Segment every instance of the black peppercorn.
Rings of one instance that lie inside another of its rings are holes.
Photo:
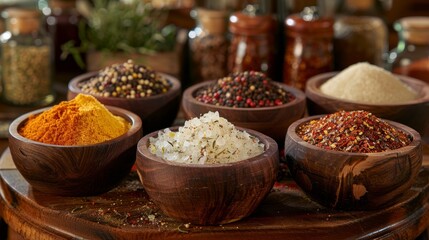
[[[153,70],[145,66],[138,65],[134,65],[132,60],[128,60],[126,63],[113,65],[105,68],[99,72],[96,76],[78,85],[84,93],[92,94],[97,96],[129,98],[136,98],[147,97],[167,92],[171,88],[171,84],[162,76],[158,74]]]

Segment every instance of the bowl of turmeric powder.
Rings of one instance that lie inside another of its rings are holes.
[[[114,64],[98,71],[87,73],[77,76],[70,81],[68,85],[68,92],[67,97],[69,100],[75,97],[80,93],[88,94],[93,96],[103,104],[123,108],[135,113],[142,119],[143,125],[143,131],[147,133],[166,128],[171,126],[176,118],[179,110],[181,97],[181,84],[179,80],[172,76],[163,73],[157,72],[147,66],[134,64],[132,60],[128,60],[127,62],[119,64]]]
[[[81,94],[72,100],[62,102],[54,106],[37,110],[24,114],[13,121],[9,128],[9,144],[13,161],[20,172],[34,190],[50,194],[65,196],[83,196],[94,195],[108,191],[121,181],[130,171],[135,161],[137,143],[142,136],[142,123],[140,118],[135,114],[127,110],[102,104],[90,95]]]

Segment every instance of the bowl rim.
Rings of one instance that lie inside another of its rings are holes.
[[[208,107],[215,108],[221,110],[238,110],[243,111],[256,112],[270,110],[274,110],[286,108],[290,106],[296,105],[306,100],[306,96],[303,91],[280,82],[270,81],[274,84],[291,93],[295,96],[294,100],[290,102],[276,106],[263,107],[247,108],[241,107],[233,108],[235,107],[220,106],[212,104],[206,103],[201,102],[195,99],[195,95],[196,91],[209,85],[213,84],[218,80],[210,80],[206,81],[192,85],[185,90],[183,94],[183,101],[188,101],[195,105],[199,105],[204,107]]]
[[[340,71],[335,71],[333,72],[329,72],[316,75],[308,79],[305,89],[305,93],[308,98],[312,99],[313,95],[317,96],[321,98],[353,105],[358,104],[365,107],[386,107],[407,106],[412,105],[429,102],[429,85],[423,81],[418,79],[403,75],[393,74],[396,77],[402,82],[414,90],[417,90],[408,83],[411,82],[422,87],[420,93],[419,98],[414,100],[402,103],[397,103],[391,104],[387,103],[381,104],[374,104],[361,102],[357,102],[345,99],[338,98],[333,96],[322,93],[320,89],[320,86],[334,76],[340,73]]]
[[[397,155],[399,150],[403,150],[406,149],[407,151],[413,149],[417,147],[421,144],[421,137],[419,133],[415,130],[403,124],[397,122],[379,118],[384,121],[396,128],[412,136],[412,141],[407,145],[403,147],[396,149],[379,152],[371,153],[361,153],[340,151],[320,148],[303,140],[296,132],[297,127],[306,122],[324,117],[329,114],[320,114],[322,115],[307,116],[309,117],[302,118],[296,121],[290,125],[287,131],[285,141],[289,136],[292,141],[304,147],[312,150],[333,153],[339,155],[356,156],[356,157],[360,156],[365,157],[363,156],[383,157],[391,155]],[[287,149],[286,142],[285,144],[285,149]],[[287,151],[284,153],[287,154]]]
[[[41,113],[52,108],[53,106],[42,108],[28,112],[20,116],[12,121],[9,127],[9,136],[14,138],[20,141],[37,145],[43,146],[47,146],[61,148],[73,148],[92,147],[109,144],[115,143],[123,140],[127,138],[132,136],[142,130],[142,121],[140,117],[134,113],[125,109],[113,106],[105,105],[105,106],[110,112],[116,116],[119,116],[123,118],[131,124],[130,129],[125,133],[115,138],[106,141],[93,144],[81,145],[62,145],[50,144],[32,140],[25,137],[20,134],[18,130],[21,124],[26,121],[32,115],[36,115]]]
[[[124,101],[134,101],[136,102],[144,100],[155,100],[160,98],[164,98],[165,96],[170,95],[179,94],[181,89],[181,82],[177,78],[165,73],[157,72],[157,73],[164,77],[172,84],[171,89],[164,93],[159,94],[147,97],[137,98],[133,98],[111,97],[106,97],[88,93],[83,92],[77,85],[81,82],[86,81],[95,76],[100,72],[98,71],[94,71],[79,75],[71,79],[68,84],[68,91],[77,94],[82,93],[91,95],[97,98],[102,98],[107,100]]]
[[[144,158],[171,166],[185,168],[201,169],[224,168],[236,166],[238,165],[249,164],[254,161],[256,161],[264,157],[268,157],[273,155],[277,155],[276,152],[278,152],[278,146],[276,142],[270,137],[260,132],[251,129],[235,126],[235,128],[241,131],[245,131],[251,135],[258,138],[264,145],[264,150],[262,153],[250,158],[245,159],[230,163],[203,164],[191,163],[193,164],[182,163],[166,160],[151,153],[148,148],[148,144],[149,138],[157,136],[160,130],[145,135],[144,137],[140,139],[137,145],[137,154]],[[172,131],[176,131],[182,126],[175,126],[167,128]],[[136,161],[140,161],[138,157]]]

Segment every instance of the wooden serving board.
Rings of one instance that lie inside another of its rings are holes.
[[[329,210],[310,200],[286,175],[275,186],[269,195],[251,216],[235,223],[217,226],[197,226],[179,222],[164,215],[155,204],[151,202],[139,181],[136,173],[132,172],[121,184],[111,191],[98,196],[88,197],[61,197],[44,194],[33,190],[16,169],[0,169],[0,215],[11,229],[26,239],[68,239],[72,238],[85,239],[271,239],[370,239],[374,238],[387,239],[414,239],[429,227],[429,167],[424,165],[413,187],[399,199],[398,203],[388,208],[377,211],[356,211],[346,212]],[[425,155],[425,164],[429,157]]]

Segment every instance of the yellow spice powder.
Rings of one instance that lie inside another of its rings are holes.
[[[19,130],[20,134],[25,137],[32,140],[50,144],[61,145],[85,145],[103,142],[117,137],[127,132],[131,124],[121,117],[113,115],[105,106],[92,96],[83,94],[80,94],[70,101],[64,101],[54,106],[50,109],[38,115],[31,116],[24,126]]]

